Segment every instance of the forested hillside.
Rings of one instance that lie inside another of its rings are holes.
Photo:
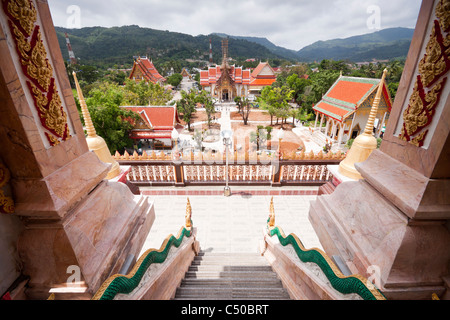
[[[320,61],[324,59],[339,60],[345,60],[355,62],[360,62],[376,60],[389,60],[401,58],[405,58],[408,52],[411,41],[413,35],[414,29],[400,28],[391,28],[376,32],[358,36],[351,37],[343,39],[337,39],[325,41],[319,41],[298,51],[298,59],[305,62]]]
[[[221,37],[217,35],[208,36],[204,35],[194,36],[180,33],[143,28],[136,26],[126,26],[109,28],[99,27],[93,27],[77,29],[67,29],[56,27],[59,43],[64,58],[69,59],[65,39],[65,32],[68,33],[73,51],[82,64],[93,65],[99,67],[111,67],[115,65],[127,67],[131,67],[133,62],[133,56],[147,56],[151,58],[157,67],[162,67],[167,61],[182,60],[209,60],[209,42],[211,37],[213,56],[213,62],[219,63],[222,56]],[[282,58],[278,55],[273,53],[264,46],[241,39],[229,38],[229,55],[235,59],[243,59],[252,58],[264,60]]]

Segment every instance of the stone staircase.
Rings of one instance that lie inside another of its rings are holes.
[[[265,258],[259,254],[255,253],[211,253],[202,251],[195,258],[176,292],[174,300],[282,300],[286,300],[290,299],[288,292],[283,286],[281,281],[271,267]]]

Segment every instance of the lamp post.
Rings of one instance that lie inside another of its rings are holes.
[[[284,137],[285,132],[281,127],[277,134],[278,142],[279,140],[278,147],[278,156],[280,160],[282,156],[281,151],[281,142]]]
[[[173,129],[171,135],[172,140],[175,142],[175,147],[172,152],[173,155],[172,155],[174,159],[178,159],[179,155],[177,142],[178,140],[179,135],[178,131],[174,128]]]
[[[231,144],[232,131],[230,130],[224,130],[221,132],[222,140],[223,138],[223,143],[225,147],[226,157],[226,166],[225,170],[226,180],[226,185],[224,189],[224,196],[228,196],[227,197],[231,195],[231,190],[229,186],[228,185],[229,176],[228,175],[228,149]]]

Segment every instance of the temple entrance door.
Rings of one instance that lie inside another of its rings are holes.
[[[229,94],[227,89],[224,89],[222,92],[222,100],[224,101],[228,101],[229,99]]]

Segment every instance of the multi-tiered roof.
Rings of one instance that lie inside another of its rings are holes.
[[[368,98],[374,95],[380,83],[380,79],[362,78],[341,76],[332,86],[317,105],[312,108],[316,111],[340,122],[344,122],[346,118],[353,114],[360,107],[369,104],[368,106],[370,109],[370,101]],[[381,104],[386,105],[388,110],[390,111],[392,104],[389,92],[385,82],[382,82],[383,87]]]
[[[131,72],[129,78],[130,79],[138,81],[144,80],[145,81],[149,81],[155,84],[158,83],[162,83],[166,81],[166,80],[158,71],[155,67],[151,60],[146,57],[137,57],[134,62],[134,64]]]

